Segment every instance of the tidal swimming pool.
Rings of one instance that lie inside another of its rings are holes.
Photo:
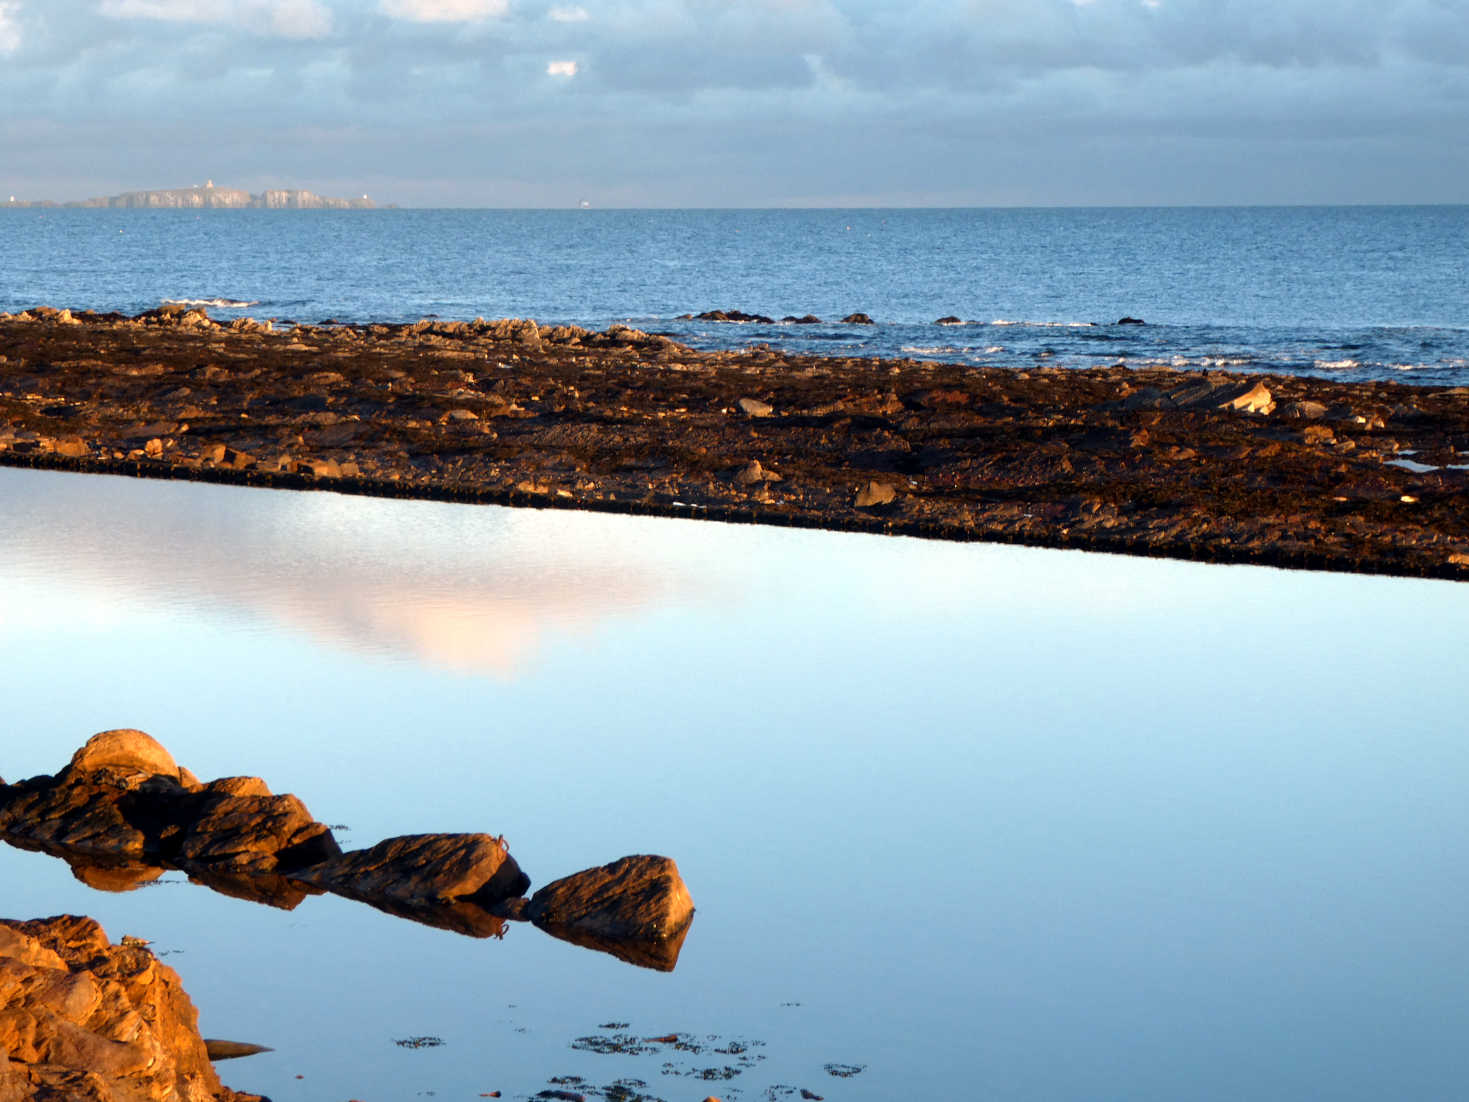
[[[94,914],[112,937],[143,936],[183,978],[207,1035],[270,1045],[276,1051],[220,1066],[230,1086],[292,1100],[525,1097],[553,1088],[598,1098],[723,1099],[962,1097],[1030,1100],[1453,1097],[1469,1073],[1469,883],[1468,586],[567,512],[498,509],[0,469],[0,686],[5,706],[0,772],[7,781],[57,770],[92,732],[125,725],[148,730],[200,777],[251,773],[300,796],[349,848],[423,830],[503,833],[534,886],[629,853],[674,856],[699,908],[674,972],[646,970],[512,924],[503,940],[468,938],[323,895],[287,911],[220,896],[173,873],[127,894],[89,890],[58,859],[0,846],[3,918]],[[619,1054],[584,1037],[682,1038]]]

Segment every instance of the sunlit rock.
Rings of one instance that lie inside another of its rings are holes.
[[[471,900],[489,904],[521,895],[530,884],[501,839],[487,834],[426,834],[389,838],[368,849],[345,853],[298,873],[301,879],[340,894],[369,901],[390,900],[411,904]]]
[[[69,768],[76,773],[88,773],[103,770],[117,770],[152,775],[179,776],[179,767],[170,752],[149,735],[137,729],[115,729],[95,734],[73,755]]]
[[[28,922],[0,921],[0,1054],[0,1100],[63,1099],[72,1102],[244,1102],[257,1096],[238,1094],[221,1085],[197,1029],[197,1013],[177,974],[139,944],[111,945],[100,925],[90,918],[62,916]]]
[[[674,861],[664,856],[640,855],[625,857],[604,866],[582,871],[548,884],[533,895],[524,913],[539,926],[580,933],[588,936],[624,940],[658,940],[672,938],[687,926],[694,912],[694,904]]]
[[[176,858],[186,866],[199,863],[260,872],[293,871],[335,856],[341,852],[328,827],[314,820],[302,802],[295,795],[206,796],[202,814],[187,828]]]

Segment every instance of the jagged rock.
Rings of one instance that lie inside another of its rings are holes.
[[[233,777],[218,778],[201,787],[208,794],[223,796],[271,796],[272,794],[266,782],[261,778],[249,776],[231,776]]]
[[[244,1102],[257,1096],[238,1094],[221,1085],[197,1028],[197,1013],[177,974],[139,944],[111,945],[97,921],[72,915],[26,922],[0,920],[0,1051],[7,1058],[0,1066],[0,1100],[7,1102],[47,1099],[68,1102]]]
[[[890,483],[873,480],[868,482],[866,486],[859,490],[855,500],[856,508],[869,508],[889,504],[896,499],[896,490]]]
[[[339,894],[368,901],[389,900],[407,904],[428,904],[462,900],[491,904],[521,895],[530,883],[500,838],[477,832],[473,834],[425,834],[389,838],[368,849],[340,854],[295,874],[301,879]]]
[[[769,404],[753,398],[744,397],[738,400],[739,409],[751,418],[762,418],[771,416],[774,408]]]
[[[841,319],[843,323],[848,324],[871,325],[876,325],[875,321],[866,313],[858,312],[848,315]]]
[[[957,316],[950,315],[936,319],[935,325],[949,326],[962,325],[962,319]]]
[[[0,833],[50,851],[64,849],[86,856],[115,857],[140,857],[149,848],[147,835],[123,815],[116,801],[126,789],[112,788],[85,777],[65,783],[44,776],[13,786],[0,797]]]
[[[638,941],[654,941],[672,938],[687,928],[695,908],[673,859],[652,855],[638,855],[623,858],[598,868],[588,869],[548,884],[533,895],[524,912],[537,926],[575,932],[594,937]]]
[[[1164,391],[1151,387],[1145,387],[1117,401],[1105,403],[1097,408],[1105,411],[1167,410],[1229,410],[1240,412],[1267,414],[1274,410],[1275,404],[1269,389],[1262,382],[1214,381],[1207,379],[1194,379]]]
[[[1127,325],[1140,326],[1145,324],[1143,319],[1130,316],[1124,316],[1118,320],[1115,324],[1119,325]]]
[[[302,802],[293,795],[207,795],[199,816],[187,827],[175,859],[186,868],[203,865],[253,872],[291,872],[337,856],[341,851],[327,826],[314,820]]]
[[[1323,403],[1311,400],[1299,400],[1286,403],[1278,408],[1277,416],[1286,419],[1320,420],[1326,416],[1327,408]]]
[[[776,472],[764,469],[758,460],[752,460],[749,464],[737,471],[732,480],[736,485],[749,486],[782,481],[782,476]]]

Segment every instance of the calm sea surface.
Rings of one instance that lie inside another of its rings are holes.
[[[1131,364],[1264,370],[1435,383],[1469,384],[1469,207],[740,211],[578,211],[172,212],[0,210],[0,311],[40,304],[136,312],[170,299],[214,301],[220,318],[245,314],[308,322],[523,316],[602,327],[616,320],[668,333],[701,347],[736,347],[762,342],[807,352],[918,357],[1010,366]],[[776,318],[813,314],[824,325],[732,325],[678,320],[711,309],[735,309]],[[859,310],[880,323],[873,328],[830,323]],[[1144,319],[1145,327],[1114,325],[1124,315]],[[963,325],[932,324],[952,315]]]
[[[117,937],[145,936],[183,976],[208,1035],[273,1045],[276,1052],[222,1066],[227,1082],[289,1102],[528,1098],[568,1075],[593,1099],[825,1099],[1210,1100],[1457,1098],[1469,1076],[1469,829],[1466,661],[1469,586],[564,512],[538,512],[0,470],[0,696],[6,704],[0,771],[8,780],[57,769],[92,731],[127,724],[151,731],[201,776],[258,773],[343,830],[348,846],[426,829],[502,832],[536,884],[635,851],[675,856],[699,908],[675,972],[649,972],[515,925],[503,940],[474,940],[322,896],[286,912],[214,894],[175,875],[125,895],[88,890],[57,859],[0,846],[5,916],[92,913]],[[681,1031],[705,1048],[605,1056],[576,1046],[616,1022],[641,1038]],[[394,1042],[426,1035],[443,1045],[408,1049]]]

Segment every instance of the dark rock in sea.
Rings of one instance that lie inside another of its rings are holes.
[[[871,325],[876,325],[875,321],[866,313],[858,312],[846,316],[840,320],[846,324]]]
[[[773,318],[757,314],[751,314],[738,310],[713,310],[694,315],[692,320],[737,323],[773,324]]]
[[[821,319],[814,315],[809,314],[801,316],[787,316],[781,319],[784,323],[803,325],[821,324]]]
[[[507,850],[503,838],[482,834],[426,834],[389,838],[368,849],[349,852],[324,861],[298,874],[300,879],[349,897],[375,902],[384,901],[413,905],[467,900],[487,905],[521,896],[531,883]]]
[[[0,1021],[0,1098],[7,1102],[49,1099],[75,1102],[262,1102],[257,1096],[235,1093],[221,1084],[197,1027],[197,1013],[177,974],[138,942],[111,945],[101,926],[91,918],[64,916],[26,922],[0,920],[0,989],[5,995]]]
[[[956,316],[951,315],[936,319],[933,324],[947,326],[963,325],[962,319]]]
[[[1143,319],[1128,316],[1124,316],[1115,323],[1117,325],[1128,325],[1139,326],[1147,324]]]
[[[625,857],[606,865],[582,871],[544,886],[531,897],[525,913],[536,925],[561,932],[622,941],[659,941],[673,938],[687,927],[693,916],[694,904],[673,860],[662,856],[642,855]]]

